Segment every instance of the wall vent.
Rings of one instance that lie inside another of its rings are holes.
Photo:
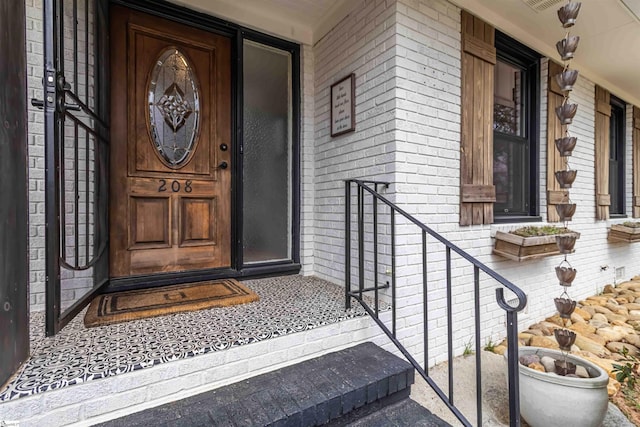
[[[615,277],[616,281],[623,280],[624,280],[625,276],[625,267],[616,267],[615,270]]]
[[[522,0],[525,4],[537,12],[540,12],[545,10],[562,2],[564,0]]]

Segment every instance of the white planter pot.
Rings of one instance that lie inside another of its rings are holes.
[[[600,427],[607,411],[608,405],[607,386],[609,379],[606,371],[591,362],[569,354],[567,360],[579,366],[585,367],[592,378],[575,378],[540,372],[519,364],[520,406],[522,416],[531,427],[567,427],[571,426],[590,427]],[[534,347],[519,347],[519,356],[536,354],[541,357],[548,356],[558,360],[564,357],[560,351]]]

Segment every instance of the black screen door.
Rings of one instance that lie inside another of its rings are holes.
[[[44,78],[44,100],[34,101],[45,109],[45,151],[46,173],[45,177],[46,235],[46,332],[48,336],[54,335],[82,310],[108,278],[108,160],[109,156],[108,113],[108,0],[44,0],[45,63]]]

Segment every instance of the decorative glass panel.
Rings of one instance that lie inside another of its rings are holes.
[[[291,259],[292,166],[291,71],[291,55],[287,52],[256,43],[246,41],[244,45],[243,124],[244,137],[243,200],[243,257],[245,264]]]
[[[150,128],[154,146],[164,161],[172,168],[179,168],[186,164],[194,147],[199,125],[199,86],[191,65],[185,55],[176,48],[171,46],[161,53],[152,70],[148,96]]]

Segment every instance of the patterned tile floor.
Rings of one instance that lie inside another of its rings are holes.
[[[287,276],[274,278],[242,281],[260,296],[259,302],[242,305],[169,315],[86,329],[83,324],[84,312],[77,316],[55,337],[44,338],[44,313],[33,314],[31,320],[31,356],[15,379],[0,391],[0,403],[6,401],[68,386],[150,367],[158,364],[226,349],[310,329],[367,314],[357,304],[349,311],[344,310],[344,290],[338,286],[313,277]]]

